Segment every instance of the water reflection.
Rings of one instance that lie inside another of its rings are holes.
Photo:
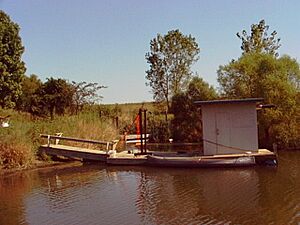
[[[300,152],[298,153],[285,153],[280,155],[278,169],[263,167],[235,169],[183,169],[139,167],[108,167],[104,165],[81,165],[23,172],[16,175],[0,178],[0,224],[298,224],[300,220]]]
[[[23,200],[27,193],[29,193],[35,185],[38,185],[39,179],[36,179],[36,174],[17,173],[13,175],[8,175],[4,177],[1,177],[0,182],[0,224],[4,224],[8,225],[12,224],[18,224],[24,222],[24,213],[23,215],[24,207],[24,202]]]
[[[144,168],[139,171],[140,175],[137,187],[137,196],[136,205],[138,212],[141,216],[142,223],[157,224],[163,224],[167,222],[169,224],[207,224],[208,222],[215,221],[221,224],[228,223],[236,224],[242,221],[246,222],[251,221],[258,205],[258,180],[257,171],[250,169],[242,169],[209,170],[185,169],[187,170],[177,169],[165,169],[156,170]],[[118,169],[110,169],[108,173],[116,171]]]

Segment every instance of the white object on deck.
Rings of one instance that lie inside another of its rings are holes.
[[[56,136],[61,137],[63,134],[64,133],[55,133]],[[55,139],[55,144],[58,145],[59,143],[59,139]]]
[[[114,157],[113,158],[116,156],[116,150],[110,150],[106,153],[110,155],[110,157]]]
[[[4,128],[5,128],[9,127],[9,123],[7,122],[2,122],[1,126]]]

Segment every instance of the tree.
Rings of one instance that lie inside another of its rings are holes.
[[[277,59],[273,55],[265,53],[248,53],[241,56],[238,60],[230,62],[228,65],[220,66],[218,72],[218,81],[220,85],[222,95],[228,98],[237,98],[264,97],[264,103],[275,104],[277,108],[263,110],[258,114],[259,126],[259,135],[260,143],[266,147],[270,147],[272,143],[277,142],[282,148],[295,146],[300,139],[299,128],[300,111],[299,98],[299,88],[300,74],[299,65],[296,60],[288,56],[284,56]]]
[[[172,105],[171,110],[174,115],[174,119],[172,121],[172,136],[175,141],[188,142],[197,142],[201,141],[202,137],[202,133],[201,114],[200,108],[195,105],[194,101],[198,100],[202,100],[202,101],[215,99],[218,97],[216,92],[214,88],[207,83],[201,78],[197,77],[193,77],[193,78],[189,84],[186,92],[175,95],[172,99]]]
[[[73,103],[75,110],[76,115],[83,107],[83,106],[87,104],[90,105],[95,103],[101,99],[103,97],[98,94],[98,90],[99,90],[107,87],[100,85],[97,84],[99,83],[93,83],[81,82],[77,83],[73,81],[72,84],[74,91],[73,99]]]
[[[282,46],[278,43],[280,42],[280,38],[276,38],[277,32],[274,30],[269,37],[268,33],[269,27],[269,26],[265,24],[265,20],[261,20],[258,24],[252,24],[251,27],[251,33],[252,34],[248,35],[245,29],[241,33],[237,33],[237,37],[242,40],[242,44],[241,49],[242,49],[244,54],[247,53],[253,52],[258,53],[265,53],[273,55],[277,57],[278,55],[277,51],[280,46]]]
[[[39,79],[37,75],[33,74],[28,77],[24,75],[24,79],[22,83],[22,93],[20,97],[17,102],[16,107],[19,110],[29,112],[34,115],[39,114],[38,112],[39,110],[37,104],[38,100],[40,97],[37,92],[40,90],[43,84],[41,80]]]
[[[0,10],[0,106],[10,108],[15,106],[15,104],[21,93],[21,84],[26,70],[25,65],[21,58],[24,51],[19,33],[20,28],[17,23],[12,22],[9,16],[4,12]]]
[[[193,78],[189,84],[188,88],[187,93],[188,98],[193,102],[197,100],[202,101],[210,100],[215,99],[218,97],[217,93],[213,86],[211,86],[201,78],[199,77],[193,77]]]
[[[66,80],[58,78],[59,79],[55,79],[51,77],[47,79],[47,80],[43,85],[39,93],[42,102],[39,105],[47,110],[50,114],[52,120],[54,116],[54,114],[63,115],[65,111],[65,109],[71,106],[74,92],[74,90],[71,84],[69,84]]]
[[[152,89],[154,99],[158,102],[164,102],[166,106],[166,110],[169,111],[170,107],[170,101],[171,97],[179,93],[185,89],[190,79],[192,73],[191,70],[191,65],[198,60],[198,54],[200,50],[195,40],[191,35],[187,36],[182,34],[179,30],[173,30],[168,32],[165,36],[158,34],[157,37],[150,41],[150,51],[146,55],[146,60],[150,65],[150,69],[146,71],[146,78],[149,82],[147,83]]]
[[[288,56],[283,56],[279,58],[277,51],[280,46],[280,39],[275,37],[278,33],[274,30],[269,37],[267,33],[269,26],[265,25],[265,21],[261,20],[258,24],[251,25],[251,35],[249,36],[245,30],[240,34],[236,34],[242,41],[242,45],[243,55],[237,60],[232,60],[228,65],[220,66],[218,72],[218,79],[221,93],[224,97],[231,98],[263,97],[265,102],[276,105],[276,108],[263,110],[258,113],[259,131],[259,143],[265,147],[271,147],[272,143],[278,143],[282,148],[299,146],[300,134],[299,128],[300,114],[300,103],[299,91],[300,76],[299,63],[294,59]]]

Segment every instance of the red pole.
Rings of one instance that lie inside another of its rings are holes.
[[[147,110],[145,108],[144,113],[144,149],[145,153],[147,152],[146,145],[147,136],[146,138],[147,130],[147,128],[146,130],[147,126],[146,113]]]
[[[142,154],[143,152],[143,133],[142,118],[142,109],[139,109],[139,123],[140,137],[141,151]]]

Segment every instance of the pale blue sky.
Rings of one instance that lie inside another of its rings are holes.
[[[216,72],[219,66],[226,64],[232,59],[241,56],[240,41],[235,34],[243,29],[250,30],[250,25],[264,19],[270,27],[270,33],[275,29],[281,39],[280,55],[287,54],[300,61],[300,1],[296,0],[285,1],[265,0],[222,0],[154,0],[150,1],[136,0],[22,0],[0,0],[0,8],[10,15],[13,21],[17,22],[21,28],[21,35],[25,51],[23,58],[27,67],[27,75],[36,74],[44,81],[48,76],[61,77],[71,81],[79,81],[96,82],[109,87],[101,92],[104,98],[102,103],[116,103],[152,101],[151,89],[145,85],[145,72],[148,68],[145,58],[145,53],[149,51],[150,40],[155,37],[157,33],[164,34],[173,29],[178,29],[185,34],[190,34],[195,37],[200,47],[200,60],[193,66],[193,70],[199,74],[204,80],[217,87],[217,76]]]

